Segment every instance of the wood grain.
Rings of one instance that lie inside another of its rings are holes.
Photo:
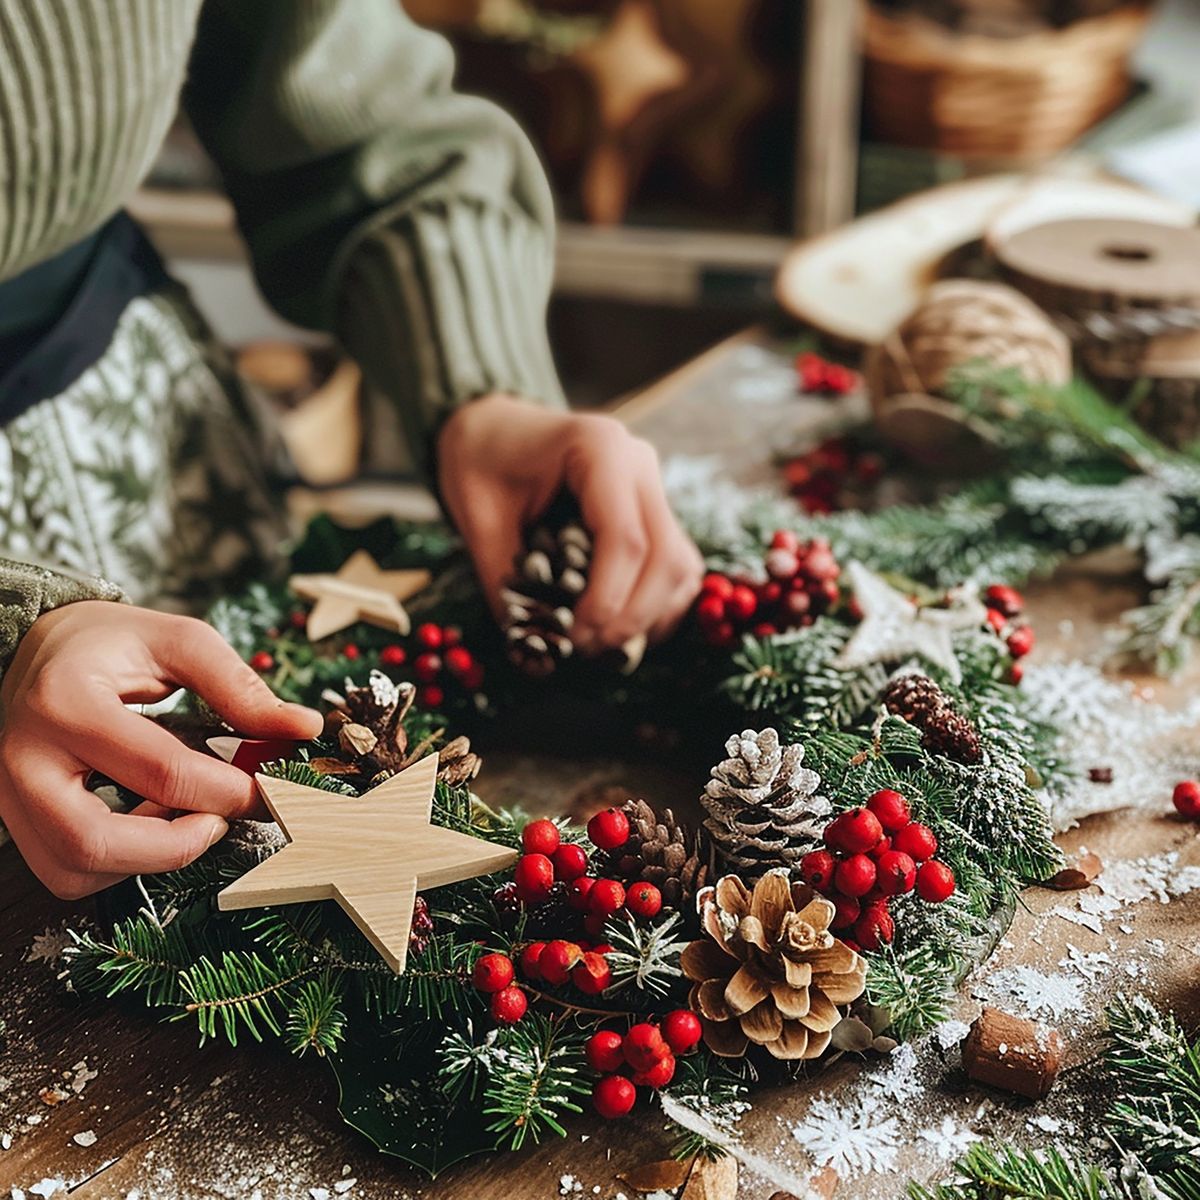
[[[361,621],[403,634],[409,633],[411,623],[402,602],[428,587],[432,577],[429,571],[421,569],[383,571],[367,551],[359,550],[349,557],[335,574],[295,574],[289,580],[289,586],[300,598],[316,602],[307,619],[306,632],[311,641],[318,641]]]

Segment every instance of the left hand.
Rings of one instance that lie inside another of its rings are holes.
[[[485,594],[498,613],[500,588],[511,575],[525,528],[532,524],[564,486],[577,498],[584,522],[594,538],[594,555],[587,589],[577,609],[573,639],[582,651],[594,653],[621,646],[640,633],[659,640],[677,625],[698,592],[703,573],[703,558],[673,516],[665,497],[655,450],[612,417],[545,409],[509,396],[493,395],[465,404],[446,421],[437,444],[439,483],[446,504],[473,557]]]

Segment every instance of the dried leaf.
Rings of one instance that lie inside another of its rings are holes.
[[[309,765],[313,770],[321,774],[338,776],[357,775],[360,770],[359,766],[331,757],[317,757],[310,760]]]
[[[862,1053],[872,1046],[875,1036],[868,1025],[856,1017],[846,1017],[832,1030],[832,1044],[835,1050]]]
[[[738,1184],[738,1161],[729,1153],[715,1159],[699,1155],[694,1159],[680,1200],[737,1200]]]
[[[639,1192],[673,1191],[681,1187],[686,1180],[692,1164],[686,1160],[665,1159],[646,1163],[625,1172],[619,1172],[616,1178]]]
[[[376,746],[378,739],[375,733],[366,726],[352,722],[341,726],[338,731],[338,743],[344,753],[362,756],[369,754]]]
[[[1101,860],[1093,853],[1089,852],[1080,857],[1077,862],[1065,868],[1045,882],[1044,886],[1051,889],[1064,891],[1085,889],[1090,886],[1101,872],[1102,866]]]

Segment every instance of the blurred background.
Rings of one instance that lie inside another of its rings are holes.
[[[403,0],[414,19],[447,34],[459,54],[459,87],[499,100],[527,129],[543,157],[557,195],[561,224],[551,326],[558,364],[574,404],[599,405],[646,383],[750,322],[777,321],[776,274],[790,248],[912,194],[959,181],[1030,171],[1131,180],[1182,206],[1200,205],[1200,0],[562,0]],[[342,459],[325,453],[312,482],[332,484],[358,468],[358,441],[335,407],[359,386],[353,367],[337,372],[333,354],[272,316],[259,299],[213,172],[182,124],[175,131],[135,209],[225,340],[247,347],[242,368],[275,396],[303,431],[334,425],[346,442]],[[885,236],[870,249],[882,266],[892,250]]]

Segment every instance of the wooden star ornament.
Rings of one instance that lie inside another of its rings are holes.
[[[335,899],[394,971],[404,971],[415,899],[419,891],[498,871],[514,863],[516,851],[430,823],[438,759],[433,753],[357,798],[338,796],[323,790],[260,774],[255,777],[267,806],[289,840],[288,845],[218,893],[218,908],[227,910]]]
[[[921,607],[857,561],[846,566],[853,594],[863,614],[861,622],[833,664],[840,670],[855,670],[873,663],[893,663],[916,657],[942,668],[953,682],[961,681],[961,668],[953,648],[953,635],[956,631],[983,627],[986,617],[986,607],[973,595],[960,594],[949,608]]]
[[[289,579],[289,587],[302,598],[315,602],[307,620],[306,633],[310,641],[318,641],[360,621],[405,634],[409,632],[411,624],[402,602],[429,586],[432,577],[429,571],[421,569],[399,570],[382,570],[367,551],[359,550],[349,557],[336,574],[296,574]]]

